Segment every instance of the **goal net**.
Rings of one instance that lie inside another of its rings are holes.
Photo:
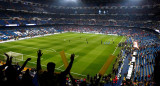
[[[14,62],[18,62],[23,61],[23,54],[15,52],[10,51],[10,52],[5,53],[9,55],[10,58],[12,56],[13,57],[12,61]]]

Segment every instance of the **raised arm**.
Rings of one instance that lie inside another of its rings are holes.
[[[74,60],[75,54],[71,54],[70,60],[71,58],[71,60],[68,66],[64,72],[62,72],[64,75],[65,77],[68,73],[69,74],[70,71]]]
[[[7,57],[6,64],[4,64],[1,66],[0,67],[0,71],[2,71],[7,65],[8,67],[9,62],[9,58],[8,54],[4,53],[5,56]]]
[[[27,62],[31,60],[31,58],[28,58],[24,63],[20,69],[18,70],[18,74],[19,73],[23,70],[27,63]]]
[[[5,53],[3,54],[7,57],[6,64],[7,65],[11,64],[10,63],[9,55]]]
[[[40,57],[44,54],[40,51],[42,50],[38,50],[37,53],[38,56],[37,61],[37,71],[38,71],[42,69],[41,66],[41,62]]]

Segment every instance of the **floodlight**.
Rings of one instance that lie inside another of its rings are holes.
[[[77,0],[66,0],[66,2],[77,2]]]

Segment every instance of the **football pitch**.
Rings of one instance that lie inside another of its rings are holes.
[[[112,55],[117,56],[121,49],[122,48],[117,47],[117,44],[121,42],[125,41],[126,38],[122,36],[105,35],[99,34],[74,33],[70,32],[67,33],[57,34],[52,35],[22,40],[15,41],[11,42],[3,43],[0,44],[0,59],[4,61],[5,61],[5,58],[3,54],[6,52],[12,52],[22,54],[17,57],[13,57],[16,58],[21,58],[23,54],[23,59],[24,60],[19,62],[20,66],[27,58],[32,58],[30,62],[27,65],[27,67],[34,68],[36,68],[37,54],[37,50],[41,49],[43,54],[41,58],[41,64],[43,69],[46,70],[46,66],[48,62],[54,62],[56,65],[56,72],[59,72],[64,70],[65,69],[63,63],[63,62],[59,53],[60,51],[64,50],[68,61],[70,62],[70,56],[73,52],[75,54],[75,58],[71,71],[72,74],[76,76],[85,76],[88,74],[92,76],[93,76],[98,73],[101,68],[105,63],[111,54]],[[112,66],[115,59],[112,62],[106,72],[106,74],[110,73],[112,70]],[[110,42],[110,44],[104,44],[104,42]],[[88,45],[87,43],[88,40]],[[102,45],[101,43],[102,40]]]

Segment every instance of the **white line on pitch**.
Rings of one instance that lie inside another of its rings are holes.
[[[118,47],[118,43],[117,46],[113,53],[111,54],[114,55]],[[123,36],[120,42],[119,43],[121,42],[124,37],[125,36]]]
[[[50,49],[53,50],[55,52],[57,51],[54,49]]]
[[[85,76],[87,75],[77,74],[79,73],[70,72],[73,74],[78,75]]]
[[[59,69],[64,66],[64,64],[60,66],[56,69]],[[75,59],[80,56],[78,55],[75,57]]]
[[[64,64],[60,66],[56,69],[59,69],[64,66]]]
[[[87,76],[82,74],[77,73],[71,72],[73,74],[83,76]],[[57,70],[64,71],[64,70],[56,68],[55,69]],[[28,63],[37,64],[34,62],[30,62]],[[40,65],[46,67],[48,66],[45,65]]]
[[[72,72],[69,72],[76,75],[85,76],[87,76],[82,74]],[[56,70],[64,71],[64,70],[56,68]]]

